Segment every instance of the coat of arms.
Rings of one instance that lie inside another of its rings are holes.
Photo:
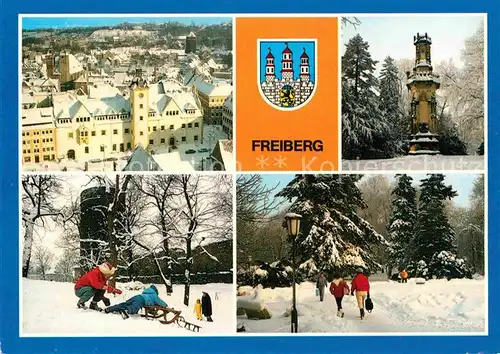
[[[298,39],[294,40],[274,39],[258,39],[258,83],[260,92],[268,104],[278,109],[283,111],[299,109],[307,104],[313,96],[315,91],[317,78],[317,44],[315,39]]]

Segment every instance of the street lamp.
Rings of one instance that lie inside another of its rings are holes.
[[[298,315],[296,307],[296,272],[295,251],[295,247],[296,239],[299,233],[300,227],[300,223],[302,216],[298,214],[294,213],[288,213],[285,215],[286,227],[287,225],[288,234],[292,239],[292,251],[293,273],[293,289],[292,300],[291,323],[291,333],[298,333]]]

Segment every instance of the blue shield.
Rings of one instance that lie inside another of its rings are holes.
[[[277,109],[284,111],[290,111],[299,109],[305,106],[312,98],[316,90],[317,72],[317,44],[316,39],[259,39],[257,44],[258,56],[258,84],[259,90],[264,100],[270,105]]]

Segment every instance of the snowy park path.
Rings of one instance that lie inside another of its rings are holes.
[[[469,332],[481,333],[485,331],[484,281],[472,280],[452,280],[451,282],[436,280],[423,285],[418,285],[412,282],[405,284],[390,282],[373,282],[371,294],[374,305],[373,313],[367,313],[365,319],[361,320],[354,296],[346,296],[343,301],[344,319],[336,316],[337,310],[334,297],[327,293],[322,303],[314,294],[314,284],[301,284],[298,291],[299,333],[374,333]],[[262,296],[274,316],[269,320],[253,321],[240,318],[249,332],[290,332],[290,318],[283,315],[291,304],[288,296],[289,292],[282,289],[263,289]],[[272,292],[280,295],[273,299]]]

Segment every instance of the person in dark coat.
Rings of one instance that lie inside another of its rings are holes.
[[[211,319],[212,313],[212,304],[211,299],[208,293],[204,292],[201,293],[203,294],[202,297],[201,301],[202,303],[202,312],[203,314],[206,318],[208,322],[213,322],[212,317]]]
[[[316,283],[316,287],[319,291],[320,301],[322,302],[324,299],[325,288],[328,286],[328,282],[324,274],[325,273],[320,273]]]

